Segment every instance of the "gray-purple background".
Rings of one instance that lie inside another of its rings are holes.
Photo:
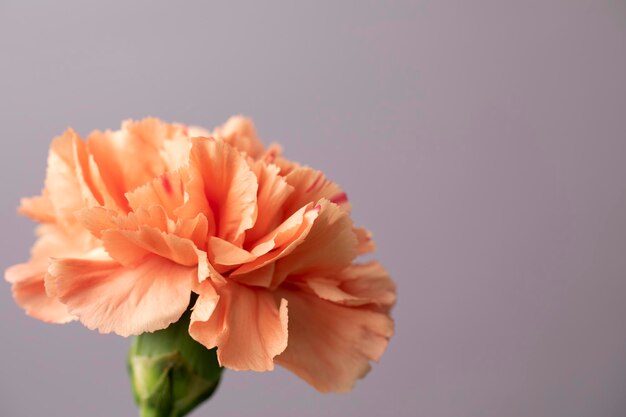
[[[71,125],[84,135],[94,128],[116,128],[124,118],[150,116],[213,127],[237,112],[252,116],[263,139],[281,141],[289,157],[324,170],[349,192],[357,222],[372,229],[379,245],[378,256],[398,282],[397,333],[381,363],[348,395],[321,395],[285,370],[262,374],[227,372],[217,395],[193,416],[578,417],[624,417],[626,413],[626,1],[622,0],[532,0],[240,2],[232,1],[0,1],[1,251],[1,268],[27,258],[34,224],[15,215],[19,197],[37,193],[43,181],[48,141]],[[94,333],[78,325],[52,326],[28,318],[13,304],[8,283],[0,291],[0,416],[5,417],[103,417],[136,415],[124,369],[128,339]]]

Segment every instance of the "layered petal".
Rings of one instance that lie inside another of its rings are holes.
[[[102,233],[110,229],[131,230],[137,231],[141,226],[147,226],[155,228],[162,231],[167,232],[175,228],[175,223],[167,217],[165,210],[160,206],[151,206],[147,209],[142,207],[135,211],[124,214],[117,211],[99,207],[81,210],[76,213],[76,218],[80,225],[91,232],[95,237],[102,238]]]
[[[396,301],[396,287],[386,270],[377,261],[371,261],[364,264],[353,264],[336,275],[329,277],[315,277],[307,279],[307,284],[320,298],[348,306],[359,306],[368,305],[372,308],[384,312],[388,312]]]
[[[320,206],[314,207],[310,204],[303,207],[266,236],[255,243],[251,251],[254,258],[233,271],[230,277],[240,281],[250,283],[253,281],[257,283],[264,282],[269,286],[274,283],[277,285],[281,282],[275,279],[275,267],[270,268],[266,268],[268,265],[273,264],[278,260],[291,254],[308,236],[321,210]],[[261,273],[268,274],[272,276],[259,277]],[[253,276],[247,276],[253,272]]]
[[[297,162],[291,161],[282,156],[282,148],[279,144],[273,143],[266,150],[259,159],[267,164],[273,164],[279,168],[279,172],[281,176],[285,176],[300,166]]]
[[[288,255],[277,261],[274,277],[275,283],[280,283],[289,275],[299,276],[306,275],[326,276],[339,271],[350,265],[357,255],[357,239],[348,213],[326,200],[322,200],[319,205],[320,212],[305,240]]]
[[[229,369],[262,371],[273,370],[273,358],[287,347],[287,301],[277,298],[269,291],[264,289],[255,289],[231,282],[214,289],[207,280],[203,286],[193,311],[189,331],[191,336],[208,348],[217,347],[217,353],[220,364]]]
[[[55,298],[47,296],[44,284],[44,278],[46,274],[50,257],[59,256],[82,256],[90,251],[98,245],[95,239],[87,232],[78,228],[67,229],[56,225],[42,225],[38,230],[39,237],[33,248],[31,258],[28,262],[12,266],[5,271],[5,279],[12,284],[12,293],[17,304],[24,309],[29,316],[51,323],[65,323],[71,321],[76,318],[68,312],[66,307]]]
[[[180,171],[170,171],[160,175],[146,184],[138,188],[131,192],[126,193],[126,197],[132,210],[147,209],[153,206],[158,206],[163,208],[170,219],[176,219],[177,217],[174,213],[184,202],[184,190],[183,179]]]
[[[255,224],[250,230],[246,232],[246,246],[252,244],[275,229],[283,220],[284,214],[284,204],[292,193],[294,192],[294,188],[288,184],[280,174],[279,168],[275,165],[269,165],[261,161],[258,161],[252,164],[252,169],[256,176],[259,185],[257,197],[258,215]]]
[[[57,323],[78,319],[90,329],[127,336],[163,329],[180,318],[189,305],[191,293],[198,293],[188,330],[193,338],[208,348],[216,348],[220,365],[235,370],[268,371],[279,362],[321,391],[346,392],[381,357],[394,330],[389,313],[396,300],[396,287],[378,262],[354,263],[357,256],[371,252],[375,247],[369,231],[354,226],[350,218],[350,205],[344,191],[321,172],[285,159],[278,144],[264,149],[250,120],[237,115],[213,131],[162,122],[156,119],[124,122],[120,131],[93,132],[85,143],[71,129],[52,143],[45,186],[41,196],[23,200],[20,212],[46,224],[28,262],[10,267],[4,276],[12,285],[15,299],[31,316]]]
[[[77,217],[82,225],[102,241],[103,246],[112,258],[126,266],[134,266],[150,255],[157,255],[183,266],[198,266],[198,279],[202,280],[209,276],[208,260],[206,252],[200,249],[206,247],[207,233],[207,219],[202,213],[191,219],[180,219],[176,222],[169,218],[165,208],[159,205],[141,204],[133,211],[127,214],[101,208],[95,208],[83,210],[78,213]],[[142,187],[141,192],[145,192],[151,196],[156,197],[157,193],[150,191],[154,184],[150,184],[148,189]]]
[[[185,239],[191,240],[198,248],[204,251],[207,245],[208,231],[208,220],[204,214],[200,213],[196,217],[188,219],[178,219],[175,226],[174,233],[175,235]]]
[[[89,151],[93,156],[101,174],[104,185],[119,207],[125,210],[129,208],[125,193],[145,184],[167,171],[176,169],[184,160],[188,151],[189,144],[184,134],[184,129],[180,126],[166,124],[156,119],[148,118],[138,122],[128,121],[124,123],[120,131],[93,132],[88,138],[87,142]]]
[[[263,152],[263,146],[257,136],[253,122],[248,118],[241,116],[232,116],[221,126],[214,129],[212,136],[219,140],[223,141],[234,147],[239,151],[244,153],[253,158],[259,157]]]
[[[214,237],[209,238],[209,252],[211,255],[211,260],[213,264],[221,266],[227,266],[240,265],[255,260],[257,257],[248,251],[220,238]]]
[[[275,359],[276,363],[290,370],[321,392],[346,392],[351,390],[356,380],[365,376],[370,369],[369,361],[378,361],[384,352],[394,331],[393,321],[385,314],[362,308],[351,308],[320,299],[316,296],[297,289],[281,289],[276,294],[289,302],[289,345],[282,354]]]
[[[74,223],[74,212],[86,206],[91,206],[102,203],[102,196],[92,178],[90,163],[90,158],[85,145],[81,139],[72,129],[68,129],[64,134],[56,138],[52,143],[49,151],[47,172],[44,189],[41,196],[22,200],[19,212],[39,221],[48,223],[59,222],[66,224]]]
[[[179,216],[187,218],[194,217],[201,211],[209,221],[209,233],[238,246],[242,245],[245,237],[244,233],[254,225],[257,217],[257,191],[258,185],[256,177],[250,168],[245,158],[234,148],[222,141],[203,138],[197,138],[193,140],[189,166],[189,179],[185,185],[186,191],[189,198],[183,207],[177,212]]]
[[[286,203],[284,208],[287,213],[290,213],[307,203],[317,201],[321,199],[326,199],[333,203],[337,204],[342,210],[349,212],[351,207],[346,194],[337,184],[327,179],[323,172],[307,167],[297,167],[289,172],[284,178],[295,190],[290,196]]]
[[[12,288],[12,292],[15,302],[25,310],[26,314],[32,317],[46,322],[62,324],[75,320],[75,317],[68,312],[66,306],[53,297],[49,297],[46,293],[44,281],[48,266],[47,262],[43,263],[39,262],[31,262],[12,266],[5,271],[5,279],[13,283]]]
[[[89,166],[89,157],[85,144],[73,130],[69,129],[65,134],[53,141],[48,159],[48,167],[45,185],[51,202],[58,220],[65,223],[74,223],[74,212],[86,206],[92,206],[102,202],[101,194],[92,183],[91,174]]]
[[[44,189],[41,196],[38,196],[26,198],[22,198],[18,210],[19,213],[41,223],[54,223],[56,220],[54,209],[48,195],[48,192]]]
[[[186,267],[157,256],[151,256],[135,266],[126,267],[113,260],[57,259],[52,261],[48,273],[46,286],[67,306],[69,312],[77,317],[88,329],[97,329],[102,333],[114,332],[122,336],[136,335],[146,332],[151,332],[165,328],[170,324],[177,321],[187,308],[190,298],[192,284],[197,275],[196,267]]]
[[[376,247],[374,242],[372,238],[372,234],[367,229],[355,227],[354,232],[356,236],[358,244],[357,249],[359,255],[367,254],[374,251]]]
[[[169,260],[179,265],[190,267],[197,267],[198,280],[203,280],[209,275],[208,262],[206,253],[198,249],[192,241],[181,238],[175,235],[162,232],[157,229],[143,225],[137,231],[123,230],[109,230],[104,232],[102,238],[105,249],[114,259],[124,265],[131,266],[142,262],[153,254]]]

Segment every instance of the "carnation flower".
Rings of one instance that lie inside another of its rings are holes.
[[[31,316],[54,324],[78,320],[90,329],[127,336],[159,331],[187,317],[189,335],[207,349],[215,348],[220,366],[236,370],[269,371],[278,362],[321,391],[346,392],[381,357],[393,332],[393,322],[388,313],[395,302],[395,285],[378,262],[355,263],[357,257],[375,249],[369,231],[353,226],[347,194],[321,172],[285,159],[278,144],[264,148],[248,118],[234,117],[213,131],[150,119],[124,122],[120,131],[92,132],[85,141],[70,129],[51,143],[45,186],[40,196],[23,200],[19,211],[41,223],[30,260],[5,271],[16,301]]]

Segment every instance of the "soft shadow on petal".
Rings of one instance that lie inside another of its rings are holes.
[[[197,279],[197,268],[182,266],[157,256],[152,256],[134,267],[125,267],[113,260],[56,259],[52,261],[46,279],[46,284],[68,308],[70,313],[76,315],[83,324],[91,329],[97,329],[102,333],[114,332],[122,336],[136,335],[162,329],[179,319],[189,304],[192,282]]]
[[[337,274],[327,278],[310,278],[306,280],[307,285],[321,298],[341,304],[352,306],[370,305],[371,308],[384,312],[388,312],[396,301],[396,286],[385,269],[377,261],[371,261],[364,264],[354,264]]]
[[[279,173],[279,168],[275,165],[268,165],[261,161],[258,161],[251,165],[253,170],[257,177],[259,186],[257,195],[258,213],[257,219],[253,227],[246,232],[246,246],[249,246],[273,230],[283,221],[284,213],[284,204],[294,190]]]
[[[214,237],[210,237],[208,246],[211,257],[212,264],[225,266],[238,265],[252,261],[257,258],[248,251],[220,238]]]
[[[169,125],[153,118],[147,118],[140,121],[127,121],[123,123],[121,130],[114,132],[110,131],[102,132],[96,131],[89,135],[87,142],[88,150],[92,155],[102,177],[103,184],[120,209],[128,210],[129,206],[125,194],[149,182],[166,171],[176,169],[185,156],[185,146],[190,146],[185,142],[183,126]],[[181,155],[168,155],[168,148],[175,143],[175,152]]]
[[[67,311],[67,307],[56,299],[47,295],[44,283],[44,279],[48,266],[48,262],[31,262],[22,264],[14,265],[6,270],[5,275],[6,280],[13,283],[12,288],[12,293],[16,303],[25,310],[28,315],[45,322],[62,324],[77,319]]]
[[[174,234],[182,238],[191,240],[200,250],[205,250],[207,245],[208,229],[208,220],[204,214],[200,213],[196,217],[188,219],[180,219],[176,222]]]
[[[217,347],[218,360],[222,366],[235,370],[269,371],[274,368],[273,358],[284,350],[287,345],[287,304],[285,299],[278,301],[271,292],[264,289],[256,289],[230,282],[218,287],[216,292],[210,289],[201,290],[192,314],[189,331],[193,338],[208,348]],[[208,281],[202,286],[210,286]]]
[[[314,208],[311,202],[297,211],[274,229],[251,245],[251,252],[256,255],[263,255],[276,248],[284,247],[289,245],[300,238],[304,239],[318,215],[320,210],[319,206]]]
[[[245,236],[244,232],[254,226],[257,216],[257,193],[258,185],[256,177],[250,168],[245,158],[234,148],[222,141],[203,138],[194,138],[192,142],[192,148],[188,176],[185,186],[189,199],[177,212],[181,217],[188,218],[194,217],[201,212],[206,215],[209,220],[209,232],[222,239],[241,247]]]
[[[337,272],[350,265],[357,255],[357,239],[348,213],[342,210],[337,205],[323,199],[319,204],[321,208],[320,212],[305,240],[288,255],[278,260],[277,262],[274,280],[275,285],[280,284],[288,275],[302,275],[307,274],[312,275],[327,276],[332,273]]]
[[[289,290],[281,289],[276,294],[287,299],[289,304],[289,340],[287,349],[275,359],[276,363],[287,368],[322,392],[346,392],[351,390],[357,379],[364,377],[370,369],[369,361],[378,361],[386,349],[388,342],[394,331],[393,321],[386,315],[363,308],[352,308],[339,305],[319,298],[313,294],[308,294],[299,290]]]
[[[86,231],[80,228],[65,228],[57,225],[47,224],[39,227],[37,231],[38,239],[31,251],[31,258],[28,262],[12,266],[5,271],[5,279],[12,284],[12,293],[17,304],[24,309],[29,316],[48,322],[57,323],[65,323],[76,318],[67,312],[67,308],[55,298],[47,295],[44,283],[44,278],[48,269],[49,257],[58,257],[69,256],[82,257],[98,245],[97,241]]]
[[[102,239],[106,250],[113,258],[126,265],[130,265],[138,262],[145,256],[149,254],[155,254],[184,266],[193,266],[198,264],[199,251],[191,240],[181,238],[175,235],[162,232],[158,229],[146,226],[140,226],[138,231],[120,230],[109,230],[104,232]]]
[[[126,193],[126,197],[132,210],[142,208],[147,209],[153,206],[162,206],[170,219],[177,219],[173,212],[184,203],[184,197],[183,180],[179,171],[173,171],[164,173],[146,184],[130,192]]]
[[[303,205],[310,202],[315,202],[321,199],[326,199],[338,205],[344,211],[349,212],[351,207],[346,194],[337,184],[327,179],[323,172],[315,170],[309,167],[299,167],[292,170],[289,174],[285,176],[285,180],[295,189],[285,204],[285,209],[287,213],[291,213]]]
[[[245,276],[251,273],[258,277],[257,270],[262,269],[293,252],[307,237],[320,211],[320,207],[311,207],[311,205],[307,205],[293,215],[273,231],[256,243],[252,250],[252,254],[258,257],[252,261],[241,266],[232,272],[231,277],[245,282],[249,280]],[[279,282],[272,277],[270,283],[274,281]],[[272,274],[276,269],[272,268]],[[254,280],[259,281],[256,277]]]

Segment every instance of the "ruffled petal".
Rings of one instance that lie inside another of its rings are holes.
[[[251,252],[255,259],[243,265],[236,269],[231,273],[231,277],[244,282],[267,282],[265,273],[269,271],[266,267],[271,264],[293,252],[307,237],[320,211],[320,207],[314,207],[310,204],[303,207],[268,235],[256,243]],[[281,280],[275,280],[273,274],[268,286],[274,282],[278,284]],[[255,272],[260,269],[264,269],[264,272]],[[253,277],[247,275],[253,272]],[[258,274],[263,274],[263,278]],[[272,268],[272,275],[274,268]]]
[[[28,198],[22,198],[17,212],[36,221],[44,223],[54,223],[56,219],[53,207],[46,190],[43,190],[42,195]]]
[[[176,169],[182,158],[186,155],[184,150],[180,151],[181,155],[169,157],[168,150],[172,144],[182,141],[180,145],[174,145],[177,151],[183,146],[190,146],[178,137],[184,134],[184,129],[179,126],[165,124],[157,119],[148,118],[137,122],[129,121],[124,123],[120,131],[93,132],[88,138],[87,142],[89,151],[92,155],[99,169],[104,184],[107,190],[121,209],[128,210],[129,206],[125,196],[126,192],[131,191],[145,184],[167,171]]]
[[[333,203],[337,204],[343,211],[349,212],[351,207],[346,194],[337,184],[327,179],[323,172],[307,167],[297,167],[286,175],[285,180],[296,190],[290,196],[285,205],[286,213],[291,213],[303,205],[310,202],[315,202],[321,199],[326,199]]]
[[[275,165],[268,165],[261,161],[258,161],[251,166],[257,178],[259,186],[257,195],[258,213],[257,219],[254,225],[250,230],[246,232],[246,246],[250,245],[269,233],[279,225],[283,219],[284,204],[294,190],[279,173],[279,168]]]
[[[307,284],[320,298],[349,306],[357,306],[368,305],[383,312],[388,312],[396,301],[396,286],[380,263],[373,261],[362,264],[354,264],[335,275],[327,278],[311,278],[306,280]]]
[[[368,253],[373,252],[376,248],[375,242],[373,241],[371,232],[364,228],[355,227],[354,232],[357,238],[358,243],[357,250],[359,255],[367,254]]]
[[[322,200],[319,205],[321,209],[319,214],[305,240],[288,255],[277,261],[274,281],[277,285],[290,275],[301,275],[326,276],[340,271],[351,264],[352,260],[357,256],[357,239],[354,233],[352,223],[348,213],[326,200]]]
[[[31,252],[31,258],[28,262],[12,266],[5,271],[5,279],[12,284],[12,293],[17,304],[24,309],[28,315],[46,322],[57,323],[66,323],[76,318],[68,312],[66,307],[55,298],[47,295],[44,283],[44,278],[46,274],[50,257],[61,256],[83,256],[98,246],[98,242],[86,231],[77,227],[68,229],[57,225],[47,224],[38,228],[38,239]]]
[[[242,116],[231,116],[224,124],[213,131],[212,136],[227,143],[235,148],[240,152],[244,152],[249,156],[256,159],[263,153],[263,146],[257,136],[253,122],[249,119]]]
[[[196,278],[197,272],[195,267],[185,267],[154,255],[135,267],[125,267],[113,260],[58,259],[52,261],[46,279],[46,286],[52,289],[71,314],[76,315],[85,326],[91,329],[97,329],[102,333],[114,332],[122,336],[136,335],[163,329],[180,318],[189,304],[192,282]]]
[[[257,258],[248,251],[220,238],[214,237],[209,238],[209,252],[211,255],[211,260],[213,264],[224,266],[238,265],[252,261]]]
[[[56,299],[47,295],[44,283],[44,279],[48,266],[48,262],[31,262],[12,266],[5,271],[5,279],[13,283],[12,288],[12,293],[16,303],[25,310],[27,315],[45,322],[61,324],[77,319],[67,311],[67,307]]]
[[[189,170],[189,179],[185,185],[189,198],[183,207],[177,211],[178,215],[185,218],[195,217],[199,211],[206,215],[209,222],[209,233],[238,246],[243,245],[244,233],[254,225],[257,215],[257,180],[247,162],[239,152],[225,142],[202,138],[193,139]]]
[[[208,276],[207,261],[207,253],[197,247],[196,242],[204,246],[206,239],[206,219],[202,214],[193,219],[179,220],[178,224],[169,219],[161,206],[151,206],[148,210],[142,207],[135,211],[124,215],[114,211],[101,208],[95,208],[80,211],[77,216],[82,225],[101,240],[104,247],[111,257],[126,266],[132,266],[142,261],[144,257],[154,254],[170,260],[181,265],[188,266],[199,265],[198,272],[200,281]]]
[[[32,198],[22,199],[19,212],[36,220],[47,223],[60,222],[66,224],[74,223],[74,212],[86,206],[92,206],[104,202],[101,193],[93,182],[89,156],[85,144],[81,139],[72,129],[68,129],[64,134],[54,139],[49,150],[47,172],[44,189],[41,196]]]
[[[174,234],[182,238],[191,240],[200,250],[205,250],[207,245],[208,231],[208,222],[206,216],[200,212],[196,217],[189,219],[180,219],[176,222]]]
[[[313,223],[318,216],[321,208],[310,203],[302,207],[291,216],[265,236],[255,242],[252,246],[252,253],[259,256],[267,253],[276,248],[287,246],[297,239],[301,240],[305,238]]]
[[[278,167],[281,176],[285,176],[300,166],[297,162],[291,161],[287,159],[282,156],[282,148],[279,144],[274,143],[270,144],[270,145],[259,159],[267,164],[272,164]]]
[[[100,239],[103,231],[110,229],[116,228],[117,226],[116,220],[119,212],[101,207],[94,207],[87,209],[83,209],[76,212],[76,218],[79,224],[87,230],[94,236]]]
[[[173,171],[186,164],[188,160],[191,147],[191,137],[190,129],[184,126],[175,124],[168,124],[167,127],[166,139],[161,144],[161,148],[159,149],[159,153],[168,171]]]
[[[279,155],[274,158],[272,163],[278,166],[280,170],[280,174],[283,176],[286,176],[296,169],[300,167],[299,163],[289,160]]]
[[[209,275],[207,254],[197,248],[193,242],[148,226],[140,226],[138,231],[122,230],[108,230],[103,233],[102,240],[106,251],[116,260],[125,266],[131,266],[144,261],[144,258],[156,255],[169,260],[179,265],[191,267],[198,266],[198,280],[203,280]]]
[[[268,371],[274,368],[273,358],[287,347],[287,304],[285,299],[278,301],[269,290],[255,289],[230,282],[218,288],[216,293],[212,288],[202,290],[192,313],[189,331],[191,336],[209,349],[217,346],[217,353],[220,364],[228,369],[241,370]],[[211,286],[207,281],[202,287]]]
[[[31,261],[44,262],[46,265],[50,257],[79,257],[102,245],[86,230],[77,225],[69,227],[63,227],[59,225],[50,225],[47,224],[37,227],[37,240],[31,250]]]
[[[80,225],[91,232],[96,237],[101,238],[104,232],[111,229],[130,230],[136,231],[142,226],[148,226],[166,232],[176,228],[173,220],[169,219],[164,209],[160,206],[151,206],[148,208],[140,208],[127,214],[121,214],[120,212],[100,207],[96,207],[81,210],[76,213],[76,218]]]
[[[356,380],[365,376],[370,369],[369,361],[378,361],[386,349],[388,342],[394,331],[393,322],[387,315],[362,308],[351,308],[332,303],[301,291],[281,290],[276,295],[286,298],[289,304],[289,343],[285,351],[275,359],[276,363],[290,370],[321,392],[346,392],[351,390]]]
[[[169,218],[176,219],[174,211],[184,203],[184,197],[183,180],[179,171],[170,171],[163,174],[144,185],[125,195],[131,209],[136,210],[142,208],[146,209],[155,206],[163,207]]]

